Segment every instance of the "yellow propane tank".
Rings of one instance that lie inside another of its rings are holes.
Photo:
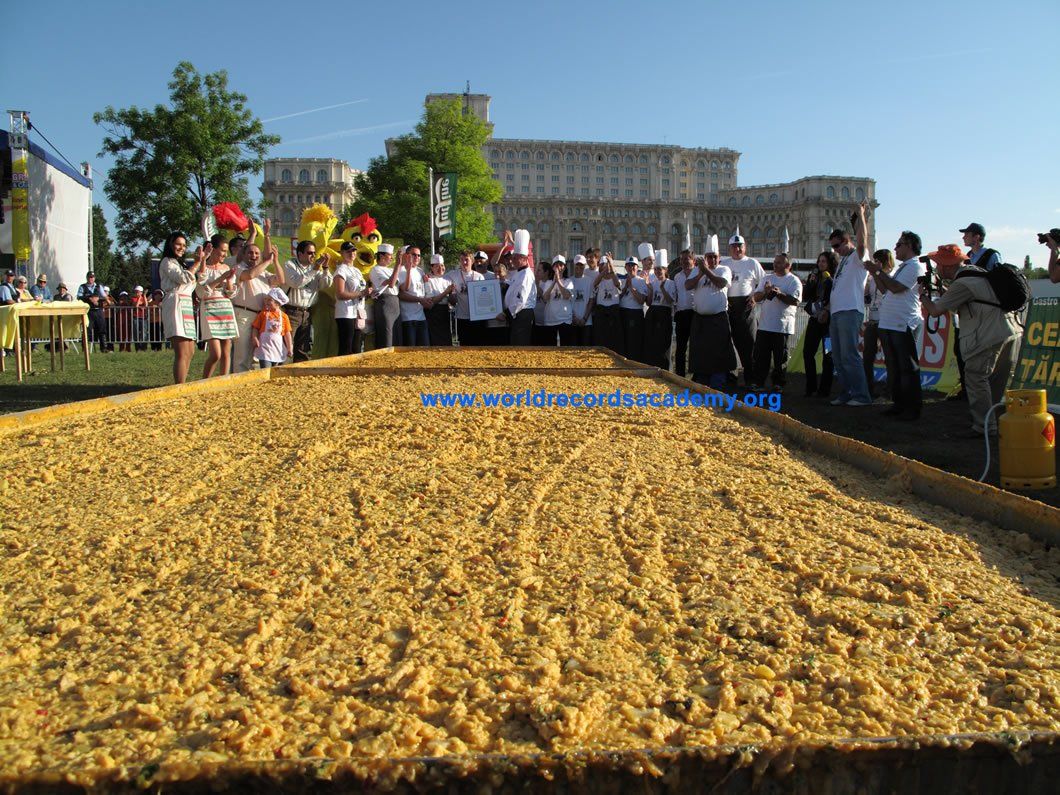
[[[998,420],[1000,459],[1000,483],[1003,488],[1026,489],[1039,489],[1050,488],[1056,486],[1055,433],[1054,417],[1047,412],[1046,390],[1027,390],[1007,390],[1005,400],[1005,414]]]

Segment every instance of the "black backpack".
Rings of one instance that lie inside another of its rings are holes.
[[[1021,311],[1031,299],[1031,289],[1023,273],[1013,265],[999,263],[991,271],[971,270],[963,270],[957,274],[956,279],[973,276],[986,278],[998,299],[997,303],[977,300],[977,302],[999,307],[1006,313]],[[979,259],[987,260],[996,252],[987,248]]]

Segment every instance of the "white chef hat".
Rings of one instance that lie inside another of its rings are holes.
[[[718,237],[715,233],[708,236],[706,240],[704,254],[720,254]]]
[[[526,229],[517,229],[514,234],[514,254],[518,255],[529,256],[530,234]]]
[[[439,264],[444,264],[444,259],[443,255],[439,254],[435,254],[431,256],[430,265]]]
[[[267,295],[282,306],[288,303],[288,298],[285,292],[277,286],[269,290]]]
[[[655,251],[655,256],[654,267],[659,268],[660,267],[666,269],[668,266],[668,253],[666,249],[659,249]]]
[[[583,264],[583,265],[587,264],[587,261],[583,254],[577,254],[574,259],[574,264]]]
[[[729,245],[741,245],[745,244],[745,239],[738,233],[729,238]]]
[[[638,257],[642,260],[654,257],[654,252],[652,244],[645,242],[638,245]]]
[[[566,257],[561,254],[556,254],[552,260],[552,264],[561,263],[566,264]]]
[[[378,254],[394,254],[394,248],[392,244],[386,243],[381,243],[378,248]]]

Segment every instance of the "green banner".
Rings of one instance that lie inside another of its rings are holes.
[[[1011,389],[1046,389],[1049,406],[1055,411],[1060,407],[1060,297],[1041,297],[1032,300],[1025,324],[1019,356],[1010,385]]]
[[[455,206],[457,186],[457,173],[442,173],[434,175],[434,185],[432,186],[434,211],[433,220],[435,239],[440,240],[451,239],[455,237]]]

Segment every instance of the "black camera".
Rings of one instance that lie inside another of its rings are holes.
[[[1037,237],[1040,244],[1046,244],[1047,239],[1052,239],[1055,243],[1060,244],[1060,228],[1054,228],[1046,233],[1039,233]]]

